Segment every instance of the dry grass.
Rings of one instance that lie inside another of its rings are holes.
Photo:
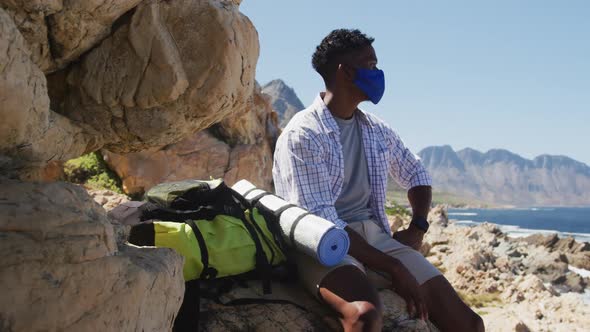
[[[500,297],[500,293],[496,292],[491,293],[475,294],[468,294],[461,291],[456,291],[462,300],[472,308],[479,308],[491,306],[503,303]]]

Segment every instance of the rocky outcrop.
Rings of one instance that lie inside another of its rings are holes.
[[[428,247],[427,259],[441,270],[447,278],[469,304],[482,313],[487,331],[566,330],[581,330],[590,323],[590,307],[584,304],[581,296],[575,293],[584,290],[587,285],[586,281],[578,275],[568,270],[567,257],[559,252],[552,252],[547,248],[508,238],[496,225],[486,223],[473,227],[457,226],[451,220],[446,227],[444,222],[432,222],[423,247]],[[541,243],[556,243],[559,241],[542,238]],[[434,220],[438,218],[431,214],[428,220]],[[439,218],[443,220],[447,218],[440,214]]]
[[[62,0],[40,1],[14,0],[2,0],[0,3],[11,15],[24,36],[31,51],[33,61],[46,73],[62,68],[85,52],[110,33],[112,24],[123,14],[136,6],[142,0],[93,0],[89,1],[79,0]]]
[[[71,158],[83,153],[86,148],[87,138],[82,135],[80,128],[68,119],[50,110],[45,75],[31,60],[31,56],[24,39],[10,17],[4,10],[0,9],[0,86],[0,116],[2,120],[0,124],[0,154],[5,156],[0,162],[0,169],[5,173],[19,173],[28,168],[43,165],[53,160],[61,160]]]
[[[104,151],[105,160],[121,179],[124,191],[129,194],[142,193],[158,183],[193,178],[199,179],[222,178],[230,185],[242,179],[247,179],[256,185],[268,190],[272,190],[272,147],[278,134],[276,115],[258,90],[247,111],[239,116],[229,117],[211,129],[202,131],[189,136],[177,143],[136,153],[118,154]]]
[[[101,189],[90,189],[90,188],[86,190],[90,196],[97,203],[101,206],[107,211],[111,210],[123,203],[131,201],[128,196],[114,192],[109,190]]]
[[[64,176],[60,162],[94,151],[115,151],[106,154],[131,192],[137,193],[157,182],[189,177],[223,177],[229,184],[246,177],[260,187],[271,189],[272,148],[279,133],[276,115],[255,85],[254,75],[258,52],[258,35],[251,22],[237,10],[241,0],[89,0],[52,0],[46,1],[0,0],[0,143],[0,245],[5,257],[0,263],[0,331],[88,331],[97,330],[130,331],[170,331],[183,296],[182,258],[171,250],[126,245],[128,227],[110,221],[105,211],[129,199],[125,195],[60,182],[30,183],[20,181],[42,179],[50,181]],[[132,160],[121,154],[142,151],[149,157]],[[301,321],[298,315],[288,317],[296,325]]]
[[[204,331],[341,331],[341,325],[331,310],[312,297],[306,292],[302,292],[301,287],[298,283],[291,283],[281,284],[273,283],[273,293],[266,299],[285,300],[291,302],[283,304],[270,303],[233,306],[223,306],[216,303],[204,300],[201,306],[202,309],[200,327]],[[436,332],[439,330],[430,322],[411,318],[408,314],[404,300],[393,291],[386,289],[379,291],[384,307],[383,331]],[[263,293],[259,282],[250,282],[247,288],[237,287],[222,296],[222,301],[232,301],[245,298],[261,298]]]
[[[590,270],[590,243],[585,243],[577,242],[573,237],[559,238],[557,234],[544,235],[540,234],[534,234],[527,237],[515,239],[515,241],[523,241],[529,244],[547,249],[551,252],[563,255],[566,257],[568,263],[576,267],[588,270]]]
[[[253,97],[255,64],[258,56],[258,35],[250,20],[238,11],[239,1],[212,0],[206,1],[174,0],[132,0],[116,1],[104,0],[82,1],[72,0],[41,2],[36,1],[4,0],[2,4],[1,22],[0,57],[4,65],[0,78],[1,115],[9,121],[2,123],[1,166],[18,174],[20,168],[31,166],[42,169],[47,162],[65,160],[103,148],[122,153],[165,146],[231,117],[246,113]],[[256,133],[240,133],[249,145],[254,141]],[[23,178],[43,178],[32,175]]]
[[[55,96],[56,106],[68,117],[84,125],[86,129],[98,138],[97,148],[104,147],[111,151],[123,153],[163,146],[180,140],[185,136],[206,128],[230,116],[245,113],[254,89],[254,78],[255,66],[258,55],[258,35],[249,19],[240,13],[234,2],[222,1],[192,1],[188,0],[162,1],[142,1],[128,17],[123,17],[114,32],[69,69],[66,81],[68,88],[64,94]]]
[[[108,219],[104,210],[92,200],[82,187],[65,183],[36,184],[2,180],[0,184],[0,247],[4,255],[0,263],[1,292],[0,307],[2,330],[13,331],[88,331],[98,329],[128,331],[140,330],[153,331],[169,330],[181,303],[184,290],[182,274],[182,258],[170,249],[140,248],[116,242],[115,228]]]

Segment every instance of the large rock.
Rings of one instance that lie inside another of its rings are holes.
[[[112,24],[122,15],[139,4],[143,0],[63,0],[64,5],[62,10],[47,17],[49,34],[52,50],[52,54],[58,68],[62,67],[73,60],[77,59],[80,55],[88,50],[110,33]]]
[[[94,46],[110,33],[112,24],[122,15],[136,6],[142,0],[52,0],[48,1],[10,0],[1,0],[0,3],[13,17],[19,29],[24,36],[32,52],[32,60],[46,73],[62,68],[88,50]]]
[[[210,0],[206,1],[179,0],[173,1],[154,1],[141,2],[129,17],[122,18],[114,32],[72,66],[67,77],[68,90],[62,95],[55,97],[57,107],[68,117],[84,125],[106,149],[120,153],[132,152],[165,145],[176,142],[188,135],[208,127],[230,116],[246,112],[254,87],[254,73],[259,50],[257,33],[249,19],[240,13],[235,2]]]
[[[306,292],[302,292],[301,287],[298,283],[275,284],[272,293],[265,299],[281,300],[290,302],[285,304],[267,303],[236,306],[223,306],[204,300],[201,306],[204,310],[201,314],[202,319],[200,328],[204,331],[326,331],[341,331],[341,326],[333,311]],[[384,307],[383,331],[390,331],[437,332],[438,330],[431,322],[410,318],[405,301],[393,291],[385,289],[379,291]],[[263,293],[259,282],[250,282],[247,288],[237,287],[222,296],[222,301],[233,301],[246,298],[251,299],[262,299]]]
[[[38,184],[1,180],[0,185],[0,242],[3,258],[0,262],[0,294],[1,330],[14,331],[90,331],[94,330],[117,331],[163,331],[170,330],[183,296],[182,258],[170,249],[139,248],[116,242],[113,227],[107,218],[105,211],[79,186],[64,183]]]
[[[0,0],[0,7],[6,10],[11,17],[22,34],[31,53],[31,59],[42,71],[49,71],[55,68],[55,63],[51,51],[50,43],[48,38],[49,34],[46,22],[46,16],[53,14],[63,9],[63,0],[51,0],[47,1],[35,0]]]
[[[103,148],[122,153],[162,147],[212,125],[247,112],[253,98],[255,66],[259,50],[257,33],[250,20],[238,11],[239,1],[211,0],[144,1],[76,0],[32,1],[0,0],[9,14],[2,12],[1,21],[0,59],[4,65],[0,82],[3,121],[0,148],[0,165],[2,169],[34,166],[39,169],[36,174],[31,171],[20,178],[46,178],[45,163],[49,161],[61,161]],[[261,133],[267,132],[264,121],[253,119],[249,124],[220,123],[222,135],[234,138],[235,144],[258,144]],[[39,66],[47,73],[67,65],[71,60],[79,60],[48,76],[49,86]],[[18,30],[10,16],[17,20]]]
[[[513,241],[518,242],[522,241],[535,246],[540,246],[547,249],[551,252],[563,254],[567,257],[567,261],[573,266],[584,269],[590,269],[590,243],[586,242],[578,242],[573,237],[559,238],[557,234],[544,235],[540,234],[534,234],[523,238],[518,238]]]
[[[122,155],[103,151],[105,160],[111,169],[115,171],[122,181],[123,190],[128,194],[140,194],[157,184],[162,182],[194,178],[209,179],[209,177],[218,178],[223,177],[229,163],[230,153],[230,147],[207,131],[202,131],[174,144],[160,148],[149,149],[145,151]]]
[[[527,243],[533,245],[545,247],[551,249],[559,240],[559,236],[555,233],[553,234],[546,235],[542,234],[533,234],[526,237],[524,237],[520,239],[519,240]]]
[[[44,166],[48,161],[72,158],[84,152],[90,139],[84,135],[81,129],[66,118],[50,110],[45,77],[39,68],[31,61],[31,57],[25,41],[9,16],[4,10],[0,9],[0,118],[0,154],[12,159],[0,167],[4,170],[25,168],[31,166]]]
[[[121,179],[124,191],[128,194],[140,194],[158,183],[192,178],[196,179],[223,178],[229,186],[242,179],[247,179],[257,186],[268,190],[272,190],[272,148],[279,132],[276,115],[257,88],[256,92],[246,112],[228,118],[209,130],[205,130],[189,136],[177,143],[168,145],[162,148],[155,148],[140,152],[121,154],[104,151],[105,160]]]

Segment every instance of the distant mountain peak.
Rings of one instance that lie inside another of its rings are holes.
[[[273,108],[277,113],[279,117],[279,126],[284,127],[296,112],[297,113],[305,108],[303,104],[296,94],[293,88],[289,87],[282,79],[276,79],[269,82],[262,87],[262,92],[268,96],[273,107]]]
[[[428,147],[419,152],[418,154],[422,159],[427,168],[432,167],[450,167],[455,168],[460,170],[464,170],[464,165],[456,153],[450,145],[444,145],[442,146],[434,146]]]
[[[292,89],[281,79],[274,79],[263,86],[263,89],[274,88],[279,90],[290,89]]]

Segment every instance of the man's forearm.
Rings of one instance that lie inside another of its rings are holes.
[[[432,190],[431,186],[417,186],[410,189],[407,194],[409,202],[412,208],[413,216],[418,217],[422,217],[427,218],[430,208],[432,201]]]

